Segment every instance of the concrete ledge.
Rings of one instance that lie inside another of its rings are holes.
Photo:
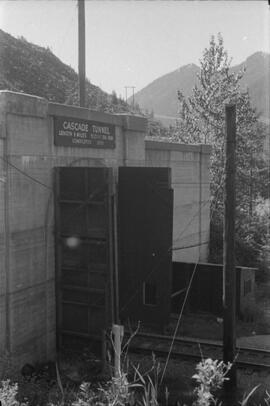
[[[141,132],[146,132],[147,128],[147,119],[143,117],[129,114],[112,114],[90,110],[89,109],[80,107],[48,102],[46,99],[36,96],[3,90],[0,93],[0,112],[36,117],[46,118],[48,115],[90,120],[111,124],[121,127],[126,130]]]
[[[48,114],[54,116],[59,116],[73,118],[78,118],[88,120],[98,121],[114,125],[121,127],[125,130],[128,130],[140,132],[147,132],[147,119],[143,117],[135,115],[124,114],[112,114],[101,112],[96,111],[85,108],[75,106],[71,106],[55,103],[49,103],[48,108]]]
[[[114,125],[118,126],[122,126],[122,116],[114,115],[107,113],[95,111],[85,108],[55,103],[49,103],[48,108],[48,114],[54,116],[58,116],[88,120],[97,121]]]
[[[147,119],[144,117],[139,116],[135,115],[123,114],[118,116],[121,117],[122,117],[122,123],[123,127],[125,130],[141,132],[147,132]]]
[[[48,108],[48,101],[45,99],[37,96],[29,95],[24,93],[20,93],[3,90],[0,93],[0,108],[2,111],[2,113],[7,113],[44,118],[47,116]]]
[[[211,147],[210,145],[202,144],[194,145],[196,144],[185,144],[169,142],[159,141],[154,141],[146,140],[145,143],[146,150],[172,150],[186,152],[195,152],[205,154],[210,154],[211,152]]]

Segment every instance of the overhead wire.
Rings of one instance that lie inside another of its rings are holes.
[[[6,163],[11,167],[13,168],[24,176],[28,178],[34,182],[40,185],[49,190],[52,190],[52,187],[49,186],[40,181],[19,168],[13,164],[8,160],[5,158],[1,156],[0,155],[0,159]]]
[[[137,295],[141,289],[142,285],[147,281],[148,281],[155,271],[158,269],[162,262],[169,253],[169,252],[173,250],[173,245],[168,248],[168,249],[164,250],[162,254],[160,254],[160,258],[157,264],[154,265],[147,274],[145,279],[144,280],[140,282],[139,286],[137,287],[135,291],[123,305],[120,310],[120,313],[132,302]],[[211,199],[210,199],[206,201],[205,200],[204,205],[200,207],[198,211],[194,214],[181,232],[176,239],[177,241],[181,237],[192,222],[199,214],[199,213],[203,206],[209,203],[211,202]],[[218,188],[218,193],[220,192],[221,188],[223,185],[223,181],[221,181],[221,183],[219,187]],[[176,247],[179,251],[182,247]],[[222,179],[224,176],[224,171],[221,177]]]
[[[183,303],[181,307],[176,325],[172,339],[170,347],[163,370],[160,383],[163,381],[171,354],[176,337],[179,327],[182,316],[189,294],[192,284],[199,262],[199,256],[194,266],[189,282],[184,299]],[[127,305],[134,299],[138,292],[141,288],[142,284],[146,282],[157,268],[157,265],[150,270],[147,276],[137,289],[135,293],[134,293],[120,310],[120,312],[124,310]],[[219,186],[217,191],[217,195],[216,199],[217,199],[223,185],[225,173],[224,169],[221,178],[221,182]],[[187,224],[185,228],[180,235],[184,233],[187,228],[196,216],[199,214],[200,208],[197,213],[193,216]],[[166,251],[165,255],[167,255],[170,250],[173,250],[173,246]],[[210,221],[212,220],[213,213],[211,214]],[[185,247],[177,247],[179,250]],[[207,203],[211,201],[209,198],[209,201],[206,201]],[[158,267],[161,263],[161,260],[158,265]],[[200,246],[200,244],[197,245]]]
[[[160,381],[160,384],[162,384],[167,368],[170,357],[173,347],[177,334],[182,317],[183,313],[189,294],[192,284],[199,261],[200,260],[198,260],[195,265],[192,272],[186,291],[184,298],[177,321],[173,336],[171,342],[167,357],[165,363],[165,365],[163,369]]]
[[[160,255],[158,263],[155,264],[150,270],[147,274],[143,281],[140,281],[139,285],[134,292],[120,309],[120,313],[132,302],[139,292],[141,290],[142,284],[149,280],[150,278],[158,268],[159,268],[163,261],[173,248],[173,246],[170,246],[169,248],[164,251]],[[178,238],[176,239],[179,239],[181,235],[185,232],[187,228],[196,217],[199,213],[199,210],[191,219],[186,226],[181,232]]]
[[[209,201],[211,200],[206,200],[201,208],[193,215],[191,219],[184,228],[181,232],[177,239],[178,240],[184,233],[188,227],[196,217],[203,206],[211,202]],[[165,255],[163,255],[158,263],[153,268],[146,279],[143,282],[147,281],[160,265],[164,259],[167,254],[173,249],[173,246],[167,250]],[[75,214],[75,210],[76,211],[82,208],[89,203],[89,202],[93,196],[93,194],[91,194],[88,199],[75,209],[73,215],[71,214],[67,221],[71,219]],[[127,303],[120,309],[120,313],[124,310],[127,305],[133,300],[139,291],[141,287],[141,283],[140,285],[134,293],[129,299]],[[198,246],[207,244],[207,242],[205,242],[201,244],[195,244],[191,246],[176,247],[176,250],[179,250]],[[95,193],[97,191],[94,191],[94,195]]]
[[[53,191],[53,188],[45,184],[40,181],[19,168],[4,157],[0,157],[6,163],[24,176],[36,183],[44,187],[49,190]],[[202,207],[209,203],[211,203],[211,199],[207,199],[204,203],[196,213],[194,214],[176,239],[179,240],[188,227],[198,215]],[[153,268],[149,273],[147,278],[143,282],[147,281],[153,273],[160,265],[164,258],[169,252],[174,250],[173,245],[167,249],[165,255],[161,256],[160,263],[156,264]],[[189,246],[175,247],[175,250],[179,250],[191,248],[198,246],[204,245],[208,242],[203,242],[205,243],[196,244]],[[128,303],[121,307],[121,311],[132,301],[137,294],[141,287],[138,287],[134,294],[129,298]],[[93,198],[90,195],[89,198],[84,202],[78,207],[73,210],[76,211],[82,208],[89,203],[89,199]],[[189,162],[188,160],[183,162]],[[195,184],[192,181],[191,184]],[[187,182],[183,184],[188,184]],[[139,160],[142,161],[146,160]],[[178,162],[180,161],[175,161]]]
[[[0,160],[1,159],[5,162],[11,167],[22,174],[24,176],[46,188],[51,190],[53,189],[52,187],[45,184],[36,178],[30,175],[26,172],[19,168],[8,160],[2,156],[0,156]],[[194,185],[198,184],[199,186],[199,183],[193,182],[172,182],[172,185]],[[136,162],[144,162],[145,164],[150,163],[146,160],[140,159],[142,160],[131,160],[129,161]],[[177,161],[170,161],[171,163],[174,162],[188,162],[190,161],[181,160]],[[164,162],[168,163],[168,161],[166,160],[159,160],[159,162]],[[81,157],[83,158],[78,158],[83,160],[89,158],[85,157]],[[151,168],[153,166],[147,166],[147,168]],[[205,183],[201,183],[206,185],[208,184],[206,181]],[[71,165],[66,165],[69,166]]]
[[[166,372],[173,347],[179,327],[182,316],[191,287],[194,276],[199,263],[199,259],[198,257],[197,261],[194,266],[188,286],[186,292],[183,303],[181,307],[174,332],[171,343],[165,363],[161,377],[160,381],[160,385],[162,383]],[[220,193],[223,182],[222,181],[217,191],[218,195]],[[225,164],[224,166],[223,173],[221,178],[225,178]],[[213,215],[213,211],[210,217],[210,222],[211,222]],[[229,159],[229,156],[227,156],[226,159]]]
[[[179,326],[180,322],[183,312],[191,287],[192,283],[198,264],[199,258],[195,265],[187,288],[182,307],[181,308],[177,322],[170,348],[163,372],[161,380],[163,380],[169,360]],[[52,191],[52,188],[19,168],[4,157],[0,157],[6,163],[27,178],[36,183],[51,191]],[[175,251],[197,247],[204,245],[209,241],[201,243],[177,247],[172,246],[166,251],[165,256],[171,251]],[[194,214],[179,235],[176,240],[180,238],[192,222],[198,215],[202,207],[206,204],[211,203],[211,199],[205,201],[203,206]],[[137,294],[141,287],[140,285],[136,291],[129,299],[121,309],[120,312],[122,312],[127,305],[132,301]],[[160,265],[164,257],[162,257],[159,262],[149,273],[143,282],[147,281],[153,273]],[[77,211],[86,204],[93,198],[93,194],[91,194],[86,201],[81,205],[74,210]],[[217,191],[219,192],[223,182],[222,181]],[[194,182],[191,183],[194,184]]]
[[[210,241],[205,241],[205,242],[194,244],[178,247],[174,247],[173,246],[172,251],[177,251],[187,249],[198,247],[208,244],[209,244]]]
[[[168,353],[162,373],[160,380],[160,384],[162,383],[166,372],[175,341],[178,331],[182,317],[183,313],[189,294],[195,274],[200,260],[199,255],[198,258],[195,264],[188,284],[183,302],[177,320],[172,339]],[[218,189],[218,193],[220,192],[223,181]],[[222,179],[225,175],[225,168],[223,172]],[[213,214],[212,212],[210,219],[210,223],[211,222]]]

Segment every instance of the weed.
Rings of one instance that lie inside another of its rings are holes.
[[[0,402],[1,406],[25,406],[28,404],[26,403],[20,403],[16,398],[18,391],[18,384],[16,383],[13,384],[9,379],[6,380],[1,382],[0,393]]]
[[[213,360],[209,358],[204,360],[197,364],[196,368],[197,372],[193,377],[199,385],[194,391],[197,397],[196,401],[192,404],[195,406],[208,406],[215,403],[215,399],[213,393],[217,390],[221,388],[225,380],[229,380],[226,376],[232,365],[231,363],[226,364],[222,361]]]

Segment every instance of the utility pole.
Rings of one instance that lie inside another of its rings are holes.
[[[132,90],[132,104],[134,110],[134,101],[135,103],[134,92],[135,86],[131,86]]]
[[[225,405],[231,405],[232,397],[235,392],[237,383],[235,359],[236,339],[236,330],[235,326],[236,320],[236,283],[235,260],[235,171],[236,130],[236,107],[233,103],[225,106],[226,126],[225,159],[225,186],[224,207],[225,211],[224,216],[224,238],[223,261],[223,321],[223,361],[226,363],[230,362],[234,364],[228,374],[229,380],[224,382]]]
[[[78,61],[79,83],[79,101],[80,107],[85,107],[85,1],[83,0],[78,0]]]
[[[251,151],[250,168],[250,177],[249,194],[249,215],[250,223],[252,222],[253,210],[253,155]]]
[[[134,89],[137,87],[135,86],[125,86],[125,93],[126,103],[127,101],[127,91],[128,89],[132,89],[132,106],[134,110],[135,99],[134,94]]]

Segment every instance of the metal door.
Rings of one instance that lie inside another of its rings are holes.
[[[119,259],[120,271],[119,275],[120,289],[120,317],[122,321],[129,319],[133,323],[138,321],[157,326],[161,330],[169,320],[170,309],[172,253],[173,199],[173,192],[170,186],[170,168],[120,167],[119,171],[118,194],[119,238]]]
[[[111,171],[106,168],[78,168],[62,167],[56,169],[56,259],[57,279],[56,283],[57,301],[57,328],[59,345],[65,337],[90,337],[100,339],[102,330],[107,326],[111,318],[110,307],[110,290],[111,254],[110,245],[111,241],[110,234],[110,187]]]

